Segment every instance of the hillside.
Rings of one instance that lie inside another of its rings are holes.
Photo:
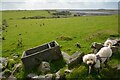
[[[3,31],[3,38],[4,36],[2,47],[2,55],[3,57],[7,57],[10,59],[14,59],[14,61],[14,63],[12,62],[11,64],[15,65],[14,64],[19,62],[21,63],[21,59],[20,61],[23,51],[24,51],[28,49],[42,44],[48,42],[55,40],[58,42],[61,47],[61,50],[68,53],[70,55],[71,55],[77,51],[83,52],[87,55],[90,51],[91,53],[91,46],[92,42],[98,42],[103,43],[105,40],[113,35],[113,36],[118,37],[117,27],[118,21],[117,23],[118,17],[117,15],[101,16],[82,16],[76,17],[60,18],[40,19],[22,19],[23,17],[40,16],[54,16],[47,11],[3,11],[2,14],[2,19],[7,25]],[[79,65],[75,70],[74,68],[73,74],[71,74],[67,75],[67,78],[80,78],[87,77],[84,79],[92,78],[96,79],[97,78],[104,78],[110,75],[105,74],[111,69],[103,69],[101,73],[102,76],[93,74],[89,75],[85,75],[87,74],[87,67],[86,67],[83,65]],[[25,76],[23,67],[14,75],[18,78],[22,78]],[[113,66],[114,66],[118,64],[118,57],[115,55],[111,61],[108,63]],[[78,42],[79,44],[80,42],[81,48],[78,48],[74,45]],[[8,68],[8,69],[13,70],[13,66],[9,65]],[[15,59],[13,57],[14,55],[18,55],[18,58]],[[22,42],[21,46],[18,45],[20,40],[22,41]],[[112,71],[110,71],[112,76],[113,77]],[[120,51],[119,54],[120,56]]]

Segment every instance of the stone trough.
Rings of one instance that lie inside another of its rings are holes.
[[[55,60],[62,58],[61,52],[59,44],[55,41],[51,41],[53,42],[46,43],[37,47],[32,48],[28,50],[24,51],[21,59],[25,68],[25,69],[29,70],[35,67],[40,65],[42,61],[46,61]]]

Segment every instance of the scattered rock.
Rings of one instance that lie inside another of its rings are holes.
[[[79,44],[77,41],[76,46],[76,47],[81,48],[80,42]]]
[[[0,70],[4,70],[6,67],[8,63],[8,59],[6,58],[4,58],[0,57]]]
[[[82,62],[82,58],[84,54],[83,52],[79,53],[78,51],[74,53],[70,58],[68,63],[68,67],[69,69],[74,67],[76,65]]]
[[[120,64],[117,65],[117,70],[120,70]]]
[[[13,59],[14,57],[15,59],[19,57],[18,53],[13,53],[12,57],[13,55]]]
[[[30,79],[28,80],[33,79],[33,77],[37,76],[39,76],[33,73],[31,73],[27,75],[27,79]]]
[[[66,54],[68,53],[62,52],[62,55],[66,62],[67,63],[69,63],[70,55]]]
[[[17,78],[12,75],[7,79],[10,80],[17,80]]]
[[[117,53],[115,54],[119,53],[118,47],[114,46],[111,47],[113,53]]]
[[[71,73],[72,71],[73,70],[65,69],[64,72],[67,73]]]
[[[60,69],[57,73],[56,71],[56,80],[59,80],[60,78]]]
[[[41,75],[33,77],[33,80],[46,80],[45,77],[45,75]]]
[[[53,74],[46,74],[45,76],[45,80],[52,80]]]
[[[33,73],[29,73],[31,74],[28,74],[27,79],[30,80],[52,80],[52,78],[53,74],[40,75],[39,76]]]
[[[96,54],[103,46],[104,48],[103,44],[99,43],[93,42],[91,48],[93,48],[93,53],[95,53]],[[116,46],[112,46],[111,48],[113,53],[118,53],[118,47]]]
[[[92,49],[92,53],[96,54],[99,50],[97,49]]]
[[[13,58],[18,58],[18,56],[13,56]]]
[[[115,39],[117,40],[117,44],[114,46],[116,46],[120,47],[120,37],[119,39]]]
[[[19,63],[17,64],[15,64],[14,68],[15,66],[15,68],[13,72],[11,73],[14,74],[18,71],[19,67],[23,64]]]
[[[44,62],[41,62],[39,69],[41,71],[45,73],[49,71],[50,71],[50,64],[48,62],[42,61]]]
[[[99,50],[103,47],[103,44],[95,42],[93,42],[91,48],[93,48]]]

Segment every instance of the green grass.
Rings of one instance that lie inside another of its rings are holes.
[[[3,57],[6,57],[13,58],[14,53],[19,55],[19,58],[15,61],[17,62],[21,62],[20,57],[22,56],[22,52],[25,50],[42,44],[48,42],[55,40],[60,44],[61,48],[61,50],[66,52],[71,55],[75,52],[77,51],[81,51],[86,53],[86,54],[90,52],[91,50],[91,48],[90,47],[92,42],[99,42],[103,43],[106,39],[110,37],[110,35],[118,35],[117,28],[117,24],[118,24],[117,20],[118,16],[117,15],[103,16],[91,16],[77,17],[63,18],[45,19],[21,19],[22,17],[37,16],[53,16],[47,12],[49,11],[3,11],[3,20],[6,19],[9,26],[3,31],[3,35],[5,38],[5,40],[3,40],[2,49],[3,49],[2,53]],[[79,70],[75,70],[75,74],[69,76],[75,77],[84,75],[86,78],[86,67],[84,66],[79,66],[81,67],[77,69]],[[68,37],[72,38],[70,39],[73,39],[68,41],[63,39],[63,40],[57,38],[61,36]],[[22,39],[23,45],[23,47],[19,47],[17,46],[19,38],[20,39]],[[17,75],[17,77],[21,77],[23,74],[24,73],[22,69]],[[82,48],[78,48],[74,45],[78,42],[80,43]],[[118,61],[114,59],[113,62],[116,62],[116,65]],[[91,77],[95,77],[93,76],[89,76],[88,78]]]

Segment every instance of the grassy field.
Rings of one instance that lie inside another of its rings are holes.
[[[85,52],[85,54],[86,54],[92,51],[90,47],[92,42],[99,42],[103,43],[106,39],[110,37],[110,35],[118,35],[117,29],[118,21],[117,23],[118,17],[117,15],[101,16],[89,16],[75,17],[65,18],[37,19],[22,19],[22,17],[39,16],[53,16],[47,12],[49,11],[3,11],[2,14],[3,20],[7,20],[6,21],[8,25],[4,31],[3,29],[3,36],[5,40],[3,40],[2,51],[2,56],[5,57],[13,58],[13,55],[19,55],[19,58],[15,60],[15,63],[20,62],[21,62],[20,57],[21,59],[22,53],[23,51],[32,47],[34,47],[42,44],[48,42],[55,40],[60,44],[61,48],[62,51],[66,52],[71,55],[77,51]],[[87,78],[94,78],[94,79],[98,78],[102,78],[107,77],[104,71],[109,72],[109,69],[104,70],[103,73],[101,71],[102,76],[99,75],[97,76],[94,75],[96,74],[86,75],[87,71],[87,67],[83,66],[85,65],[80,65],[80,66],[74,69],[73,74],[71,74],[67,75],[67,78],[82,78],[86,77],[85,79],[87,80]],[[114,65],[118,64],[118,57],[115,56],[111,61],[109,64],[114,66]],[[19,79],[20,78],[23,76],[24,72],[23,68],[22,67],[18,74],[17,72],[16,75]],[[78,42],[80,43],[82,48],[78,48],[74,45]],[[19,47],[18,44],[18,40],[22,40],[22,47]],[[64,37],[66,39],[64,39],[60,37]]]

